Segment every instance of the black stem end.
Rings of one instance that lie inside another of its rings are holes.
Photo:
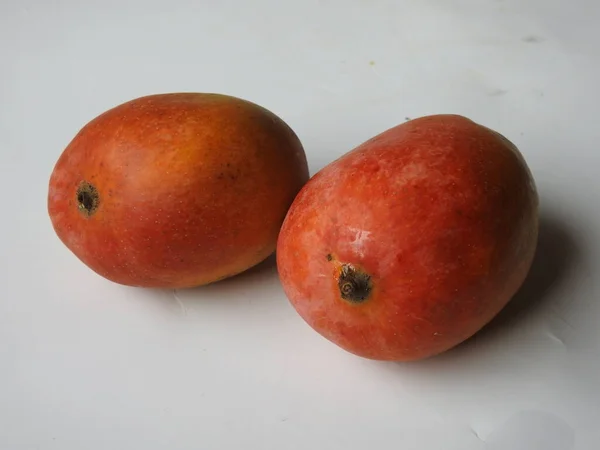
[[[88,217],[92,216],[96,211],[98,207],[99,203],[99,195],[97,190],[95,186],[86,181],[82,181],[79,185],[76,194],[76,198],[78,210],[85,216]]]
[[[343,264],[340,273],[338,281],[338,285],[342,299],[358,304],[365,302],[369,298],[372,288],[371,276],[349,264]]]

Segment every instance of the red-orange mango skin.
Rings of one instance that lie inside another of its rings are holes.
[[[537,244],[538,226],[538,196],[532,175],[519,151],[503,136],[464,117],[455,115],[433,115],[409,121],[374,137],[321,170],[304,186],[288,212],[278,239],[277,263],[284,290],[296,310],[308,324],[326,338],[348,351],[362,357],[379,360],[411,361],[430,357],[450,349],[476,333],[506,305],[522,284],[530,268]],[[367,301],[355,303],[342,299],[338,283],[342,264],[348,264],[371,275],[372,290]]]
[[[227,95],[198,93],[169,93],[142,97],[112,108],[85,125],[69,144],[56,163],[49,182],[48,209],[54,230],[62,242],[84,263],[103,277],[120,284],[146,287],[179,288],[202,285],[237,274],[262,261],[274,251],[280,226],[293,199],[309,176],[304,150],[295,133],[276,115],[253,103]],[[92,183],[99,195],[98,208],[89,218],[78,209],[77,191],[82,181]]]

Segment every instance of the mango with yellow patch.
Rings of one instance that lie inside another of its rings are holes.
[[[176,288],[202,285],[240,273],[262,261],[274,251],[280,226],[293,199],[308,178],[307,161],[301,142],[289,126],[275,114],[252,102],[225,95],[201,93],[172,93],[152,95],[132,100],[108,110],[85,125],[69,144],[56,163],[49,182],[48,209],[53,227],[61,241],[84,263],[103,277],[118,283],[134,286]]]

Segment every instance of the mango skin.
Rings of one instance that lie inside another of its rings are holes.
[[[522,284],[530,268],[537,244],[538,226],[538,196],[532,174],[518,149],[500,134],[458,115],[434,115],[413,120],[383,132],[325,167],[304,186],[289,210],[278,239],[277,264],[284,290],[296,310],[309,325],[327,339],[353,354],[376,360],[411,361],[427,358],[448,350],[475,334],[507,304]]]
[[[48,211],[54,230],[62,242],[84,263],[100,275],[119,284],[144,287],[181,288],[203,285],[240,273],[262,261],[274,251],[279,230],[286,213],[295,196],[309,177],[305,153],[297,135],[279,117],[258,105],[235,97],[217,94],[183,92],[152,95],[132,100],[108,110],[85,125],[68,145],[58,160],[50,177],[48,196]]]

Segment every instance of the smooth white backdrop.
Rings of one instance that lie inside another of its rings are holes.
[[[598,409],[600,402],[600,306],[597,282],[600,248],[599,114],[600,94],[600,5],[592,0],[361,0],[145,1],[3,0],[0,4],[0,384],[0,450],[232,449],[589,450],[599,446]],[[312,173],[368,138],[411,117],[435,113],[460,113],[501,132],[520,146],[536,178],[542,201],[542,226],[538,256],[524,289],[502,316],[476,338],[440,357],[414,364],[378,363],[345,353],[310,330],[288,304],[271,261],[243,275],[208,287],[176,292],[127,288],[103,280],[77,261],[55,237],[46,212],[47,182],[55,160],[80,127],[102,111],[140,95],[174,91],[223,92],[252,100],[276,112],[294,128],[305,145]]]

